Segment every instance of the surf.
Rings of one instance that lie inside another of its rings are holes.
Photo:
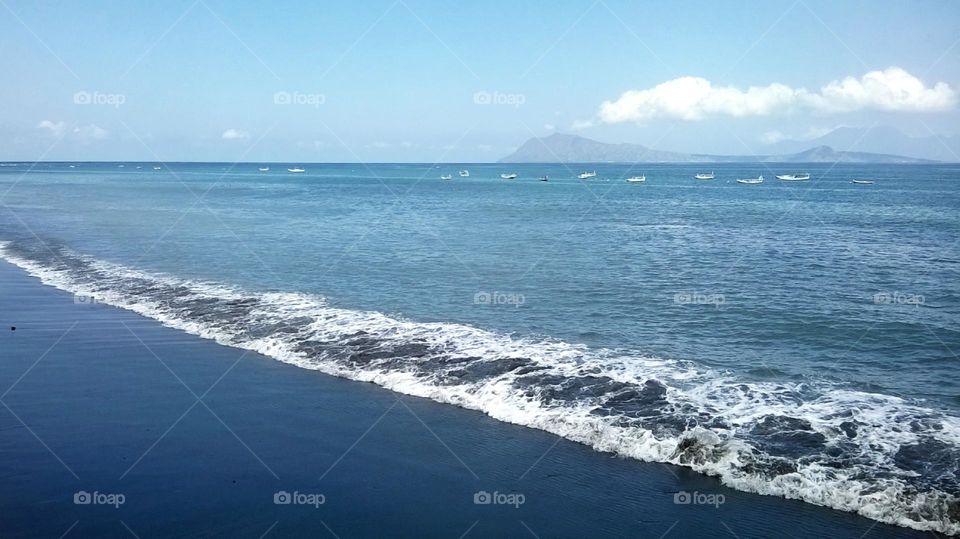
[[[80,254],[63,245],[16,241],[0,243],[0,256],[48,284],[94,302],[124,308],[186,332],[307,369],[379,385],[390,390],[483,412],[498,420],[547,431],[601,451],[645,461],[675,464],[720,478],[724,484],[740,490],[792,498],[860,514],[886,523],[953,534],[960,533],[960,482],[955,474],[960,457],[960,418],[893,396],[862,392],[823,381],[756,382],[694,363],[598,348],[542,337],[515,337],[464,324],[407,320],[378,312],[337,308],[324,297],[292,291],[250,291],[223,283],[184,279],[171,275],[153,273]]]

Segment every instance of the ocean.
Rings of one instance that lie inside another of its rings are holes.
[[[577,180],[581,168],[561,165],[426,164],[8,163],[0,169],[0,256],[83,302],[117,306],[228,346],[257,351],[279,361],[486,413],[495,419],[546,431],[620,457],[687,466],[738,490],[792,498],[918,529],[960,534],[960,293],[960,165],[833,165],[711,164],[716,180],[695,181],[698,165],[596,165],[597,178]],[[810,182],[780,182],[773,174],[810,172]],[[761,186],[735,183],[761,174],[767,179]],[[645,173],[645,184],[628,184],[624,178]]]

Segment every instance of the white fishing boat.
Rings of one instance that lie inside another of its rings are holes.
[[[518,175],[515,173],[507,173],[505,174],[500,174],[500,179],[511,180],[517,178]]]
[[[305,171],[305,169],[301,168],[287,168],[288,172],[293,173],[304,173]]]
[[[70,166],[69,164],[69,168],[76,168],[76,165],[71,164]]]
[[[775,177],[779,180],[784,181],[804,181],[810,179],[810,174],[800,174],[796,175],[792,174],[778,175]]]
[[[637,176],[631,177],[626,179],[626,182],[631,183],[644,183],[646,180],[645,175],[640,175],[642,176]]]
[[[446,175],[441,175],[440,178],[442,180],[452,180],[453,178],[452,174],[448,174]]]
[[[459,171],[459,176],[462,177],[469,177],[470,175],[470,174],[469,170],[464,169],[464,170]]]
[[[758,178],[738,179],[736,181],[741,184],[762,184],[764,180],[763,176],[761,174]]]
[[[160,166],[155,166],[154,165],[153,170],[160,170],[163,168]]]
[[[545,175],[539,177],[538,180],[544,182],[549,181],[549,177]]]
[[[268,167],[260,167],[257,169],[261,172],[266,172],[270,170],[270,168]]]
[[[715,176],[713,172],[709,173],[697,173],[694,177],[698,180],[712,180],[716,177]]]
[[[583,172],[577,175],[578,179],[585,179],[592,178],[597,176],[597,174],[594,170],[590,172]]]
[[[873,180],[858,180],[854,179],[850,181],[852,184],[867,185],[871,185],[875,183]]]

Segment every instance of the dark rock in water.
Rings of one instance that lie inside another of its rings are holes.
[[[615,381],[607,376],[589,376],[566,378],[557,376],[545,377],[544,383],[557,379],[557,383],[545,385],[540,394],[545,402],[558,401],[577,401],[594,398],[601,397],[612,392],[620,391],[631,387],[630,384]]]
[[[751,431],[752,434],[761,435],[767,435],[789,430],[790,431],[811,431],[813,426],[807,421],[799,418],[795,418],[787,416],[780,416],[768,415],[755,425]]]
[[[604,402],[603,407],[593,412],[599,415],[624,415],[630,417],[636,417],[654,415],[659,413],[662,406],[665,402],[666,388],[663,384],[655,380],[648,380],[641,386],[635,386],[629,387],[616,393]]]
[[[460,369],[450,371],[448,375],[470,382],[488,379],[528,366],[531,362],[528,358],[506,358],[502,359],[489,361],[476,361]]]
[[[825,436],[812,430],[811,424],[806,420],[784,416],[778,416],[768,415],[751,429],[751,442],[756,446],[771,455],[794,458],[821,453],[826,442]]]
[[[918,483],[930,487],[936,488],[948,492],[956,492],[960,491],[957,474],[960,469],[960,451],[954,446],[929,437],[923,437],[918,443],[901,446],[894,457],[894,462],[899,468],[919,474]]]
[[[671,458],[677,458],[680,463],[685,464],[700,464],[708,462],[716,462],[723,456],[726,451],[726,444],[722,443],[718,444],[712,444],[704,443],[700,438],[694,437],[686,437],[681,440]]]
[[[744,471],[771,479],[781,475],[795,473],[797,469],[795,462],[789,459],[779,458],[773,458],[769,459],[757,460],[748,463],[743,467]]]
[[[846,421],[841,423],[839,427],[847,436],[849,438],[856,438],[858,431],[858,426],[856,422]]]

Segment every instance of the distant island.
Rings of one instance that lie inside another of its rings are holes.
[[[511,154],[500,159],[498,163],[549,163],[553,162],[576,163],[717,163],[740,162],[829,163],[931,163],[937,161],[887,154],[836,150],[828,146],[816,146],[806,150],[790,154],[733,156],[700,154],[692,154],[651,149],[639,144],[623,143],[616,144],[604,143],[576,135],[558,134],[529,139]]]

